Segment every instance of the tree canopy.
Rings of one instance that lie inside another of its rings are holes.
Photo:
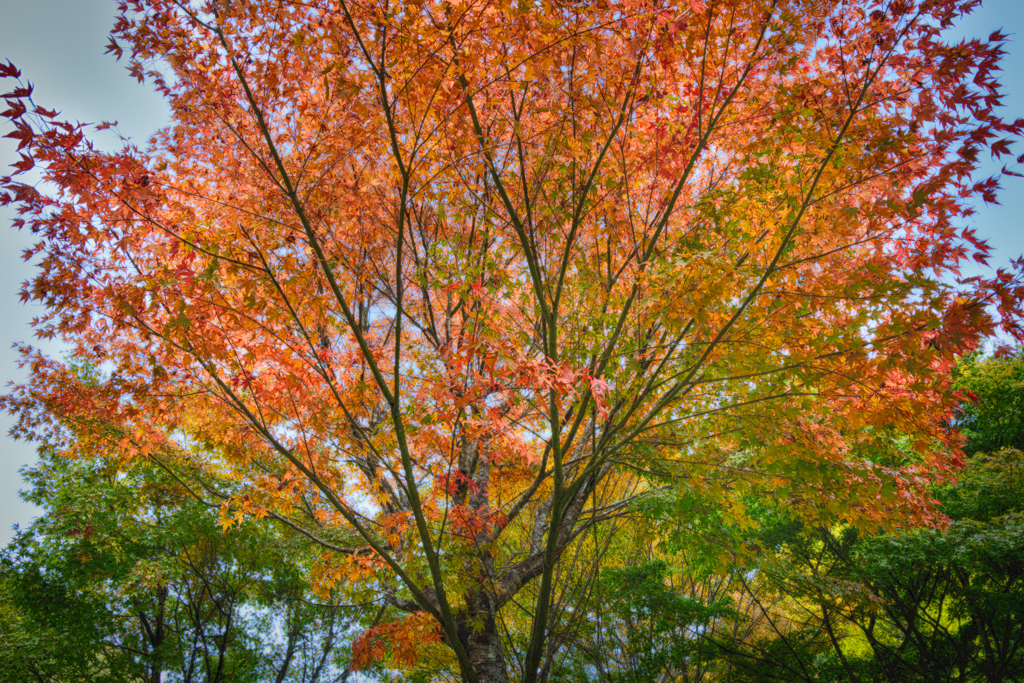
[[[91,130],[35,103],[21,80],[5,97],[22,156],[0,197],[39,240],[28,255],[40,264],[22,296],[43,306],[35,331],[62,340],[104,375],[97,383],[25,347],[31,379],[6,399],[27,438],[70,423],[82,445],[154,463],[202,502],[218,508],[223,529],[266,518],[306,537],[325,551],[310,572],[311,588],[326,594],[343,585],[370,585],[404,619],[375,624],[356,645],[361,666],[435,643],[469,683],[546,678],[553,664],[565,597],[594,588],[568,571],[602,556],[601,534],[644,505],[658,507],[674,535],[717,541],[750,527],[765,509],[785,509],[791,520],[877,531],[938,520],[929,486],[962,465],[961,438],[948,428],[961,397],[949,376],[954,361],[1000,330],[1019,337],[1023,287],[1018,269],[975,278],[957,275],[966,259],[986,260],[987,246],[963,223],[976,199],[993,201],[999,178],[973,178],[981,154],[1005,157],[1024,124],[999,118],[1001,34],[951,45],[943,32],[976,3],[971,0],[784,0],[529,2],[503,0],[237,1],[123,0],[108,49],[167,98],[173,121],[149,142],[101,152],[88,141]]]

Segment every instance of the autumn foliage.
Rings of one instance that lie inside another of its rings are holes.
[[[954,359],[1000,329],[1019,338],[1022,286],[1016,270],[961,278],[965,260],[986,261],[987,247],[965,223],[977,198],[992,201],[999,180],[974,177],[980,155],[1006,156],[1024,124],[997,116],[1002,35],[950,45],[942,33],[976,2],[786,0],[537,2],[431,0],[346,2],[132,0],[124,2],[108,48],[167,97],[174,119],[147,144],[102,152],[89,142],[90,129],[35,105],[13,65],[7,115],[23,156],[0,196],[35,236],[39,270],[22,297],[44,307],[35,331],[68,342],[79,359],[108,371],[108,382],[85,387],[61,364],[24,349],[33,379],[8,399],[26,434],[43,427],[40,407],[90,426],[125,457],[152,457],[221,509],[225,529],[250,517],[274,519],[317,540],[328,554],[316,570],[321,591],[367,580],[411,626],[379,626],[359,641],[363,662],[385,654],[383,628],[394,643],[418,633],[440,633],[465,681],[508,680],[500,620],[515,622],[528,645],[515,676],[533,682],[552,655],[549,614],[566,551],[655,491],[714,500],[721,525],[745,526],[750,497],[773,502],[808,520],[835,519],[866,529],[937,520],[926,486],[958,465],[960,440],[943,425],[958,399],[947,377]],[[892,429],[911,435],[913,454],[896,463],[872,460],[872,447]]]

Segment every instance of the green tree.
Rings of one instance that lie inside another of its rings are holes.
[[[721,604],[706,605],[699,597],[682,594],[669,565],[662,559],[615,568],[608,568],[603,572],[598,599],[604,603],[604,608],[596,611],[593,628],[587,643],[580,648],[604,680],[620,683],[670,682],[685,676],[688,671],[697,670],[707,657],[700,636],[710,626],[713,619],[724,615],[725,611]]]
[[[1024,450],[1024,355],[1019,348],[1011,352],[992,357],[975,354],[964,359],[957,367],[955,373],[955,384],[969,399],[962,404],[956,414],[956,426],[967,439],[964,450],[969,455],[979,452],[992,453],[1005,448]]]
[[[716,629],[713,639],[727,663],[725,679],[733,682],[776,681],[832,682],[899,681],[926,683],[962,681],[1008,681],[1024,679],[1024,541],[1023,454],[1013,449],[993,455],[978,454],[971,458],[958,483],[935,491],[952,520],[943,528],[919,528],[868,536],[848,527],[816,527],[783,522],[758,532],[764,552],[754,571],[740,581],[735,601],[755,603],[756,609],[741,616],[733,629]]]
[[[952,520],[946,529],[924,529],[866,540],[850,557],[855,576],[880,597],[881,619],[859,618],[853,621],[871,646],[875,666],[888,677],[924,681],[1004,681],[1024,679],[1024,537],[1024,489],[1021,485],[1024,472],[1024,454],[1016,450],[1005,450],[993,455],[979,454],[972,457],[959,485],[938,492]]]
[[[350,614],[333,601],[318,601],[309,589],[307,543],[255,521],[224,534],[217,526],[217,512],[195,500],[183,486],[147,460],[140,460],[125,466],[113,458],[85,457],[76,460],[44,447],[39,464],[23,471],[31,487],[25,497],[46,511],[5,550],[0,621],[4,639],[0,668],[3,680],[180,681],[320,681],[335,676]]]
[[[764,551],[752,580],[744,584],[744,594],[763,607],[758,616],[770,626],[751,637],[718,640],[729,661],[730,680],[885,681],[999,681],[1024,679],[1024,524],[1024,456],[1018,448],[1024,441],[1024,359],[1019,351],[993,357],[969,356],[954,371],[955,382],[967,399],[956,414],[955,425],[965,436],[966,465],[956,478],[932,490],[948,519],[948,524],[871,533],[840,524],[803,524],[778,515],[753,534]],[[890,467],[905,464],[905,438],[892,438],[889,448],[870,455],[872,462]]]

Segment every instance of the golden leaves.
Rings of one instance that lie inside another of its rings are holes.
[[[426,612],[417,612],[397,622],[391,622],[374,626],[356,638],[353,644],[353,670],[360,670],[376,662],[386,658],[390,664],[402,668],[407,668],[415,664],[422,649],[441,642],[441,634],[437,622]]]
[[[355,554],[339,557],[329,554],[322,555],[313,565],[310,575],[311,586],[315,593],[326,600],[334,588],[340,583],[350,587],[357,586],[362,582],[375,577],[385,566],[382,561],[374,556]]]

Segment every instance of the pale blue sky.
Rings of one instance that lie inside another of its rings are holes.
[[[89,122],[118,120],[121,132],[142,140],[166,121],[166,109],[158,97],[135,82],[111,56],[102,54],[116,6],[115,0],[0,0],[0,59],[13,61],[36,86],[34,98],[39,105],[62,110],[66,118]],[[20,283],[31,276],[32,268],[19,257],[31,240],[9,228],[12,212],[0,209],[0,387],[23,378],[10,345],[19,342],[35,343],[28,321],[39,312],[19,303],[17,294]],[[957,34],[984,37],[1001,27],[1011,38],[1003,77],[1008,93],[1004,118],[1024,117],[1024,0],[985,0],[983,8],[964,21]],[[993,247],[993,265],[999,266],[1024,253],[1024,178],[1005,178],[1000,206],[980,206],[973,224]],[[0,416],[0,544],[8,543],[12,524],[26,524],[36,512],[16,495],[22,484],[17,469],[34,459],[34,446],[5,438],[11,420],[6,415]],[[0,165],[5,167],[16,159],[14,142],[0,139]],[[59,353],[59,348],[49,344],[46,350]],[[1013,154],[1020,155],[1024,150],[1019,144]],[[99,142],[114,144],[113,136]]]
[[[167,111],[159,97],[137,83],[112,56],[103,54],[116,8],[116,0],[0,0],[0,59],[12,61],[35,86],[34,100],[42,106],[61,110],[66,118],[86,122],[117,120],[122,133],[144,140],[167,120]],[[34,339],[29,323],[39,310],[20,304],[18,297],[19,284],[30,277],[33,269],[21,259],[21,253],[31,242],[30,235],[10,229],[11,210],[0,208],[0,387],[25,376],[15,365],[17,356],[10,347],[18,341],[41,345]],[[12,524],[26,524],[36,512],[17,496],[23,486],[17,469],[34,459],[34,445],[14,441],[6,436],[12,420],[5,414],[0,416],[0,545],[9,542]],[[0,139],[0,174],[7,174],[7,166],[16,159],[14,141]],[[112,146],[117,140],[111,135],[99,141]],[[51,343],[42,347],[58,354],[60,349]],[[1,123],[2,135],[10,131]]]

